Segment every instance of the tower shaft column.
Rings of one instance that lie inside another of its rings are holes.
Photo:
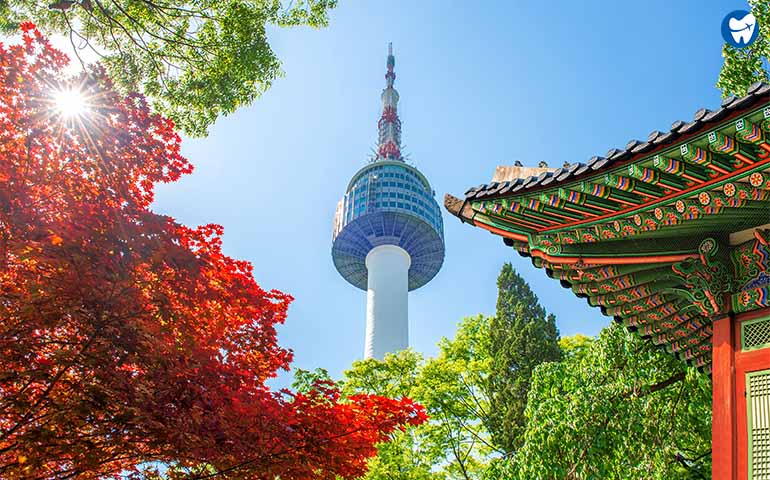
[[[374,248],[367,254],[365,262],[368,273],[366,320],[365,358],[383,359],[385,353],[399,351],[408,347],[408,273],[411,262],[409,254],[397,245],[382,245]]]

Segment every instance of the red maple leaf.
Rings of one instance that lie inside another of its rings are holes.
[[[191,228],[149,211],[155,183],[175,181],[193,168],[180,153],[180,139],[171,121],[152,112],[141,94],[121,96],[98,67],[74,80],[61,73],[68,61],[30,24],[24,24],[21,45],[0,45],[0,340],[0,478],[105,478],[132,471],[149,461],[190,468],[185,475],[195,477],[282,479],[353,477],[363,474],[377,442],[387,440],[390,432],[426,420],[423,409],[409,401],[362,395],[343,400],[334,385],[320,385],[309,393],[271,392],[263,382],[289,366],[293,354],[277,344],[275,325],[284,322],[291,296],[278,291],[265,291],[253,280],[251,264],[222,254],[220,225]],[[77,88],[87,101],[87,114],[65,118],[53,108],[54,93],[63,88]]]

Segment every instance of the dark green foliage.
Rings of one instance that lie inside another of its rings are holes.
[[[98,57],[106,67],[116,86],[124,91],[140,91],[150,98],[154,108],[173,120],[188,135],[204,135],[219,115],[227,115],[242,106],[248,105],[270,87],[273,81],[282,74],[279,61],[268,43],[266,32],[267,26],[325,26],[328,21],[328,11],[336,5],[336,0],[299,0],[282,4],[281,0],[194,0],[189,2],[172,0],[46,0],[0,0],[0,31],[13,32],[21,21],[30,20],[42,31],[49,34],[62,34],[70,38],[76,51],[85,58]]]
[[[565,343],[565,359],[561,362],[540,365],[534,372],[526,411],[527,425],[523,446],[512,459],[497,463],[497,478],[620,479],[657,479],[664,480],[710,478],[711,402],[711,384],[708,376],[688,368],[680,361],[617,325],[611,325],[594,340]]]
[[[746,94],[749,86],[756,81],[762,81],[766,82],[770,79],[767,68],[770,51],[770,3],[766,0],[748,0],[751,10],[757,21],[760,29],[759,35],[754,43],[749,47],[737,49],[725,44],[722,53],[725,60],[716,85],[721,89],[725,97],[731,95],[742,96]]]
[[[526,282],[513,269],[510,263],[505,263],[498,278],[498,289],[497,312],[491,323],[490,332],[490,350],[491,364],[488,383],[488,395],[491,405],[486,427],[491,431],[493,443],[500,449],[511,455],[521,446],[526,423],[524,413],[533,370],[542,363],[559,361],[562,356],[559,344],[559,334],[553,315],[548,315]]]

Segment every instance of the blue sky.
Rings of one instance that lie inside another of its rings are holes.
[[[253,105],[218,121],[206,139],[185,139],[183,151],[196,167],[194,174],[159,189],[154,209],[190,225],[215,222],[225,226],[224,247],[227,254],[254,262],[256,280],[265,288],[277,288],[295,296],[286,325],[279,329],[279,343],[295,351],[295,366],[308,369],[323,367],[336,377],[363,353],[365,293],[346,283],[336,272],[330,257],[332,220],[335,206],[352,174],[362,166],[375,142],[388,41],[393,43],[405,150],[432,184],[441,205],[446,191],[460,197],[468,187],[488,182],[496,166],[520,160],[526,165],[583,161],[657,129],[666,130],[675,119],[689,119],[699,107],[717,108],[721,96],[714,86],[721,63],[720,20],[731,10],[747,8],[745,2],[717,1],[572,2],[446,1],[375,1],[341,0],[327,29],[272,30],[271,40],[287,74]],[[432,282],[409,295],[410,343],[416,350],[434,355],[439,337],[453,335],[458,321],[468,315],[494,313],[497,275],[502,264],[510,261],[530,284],[547,310],[555,314],[562,335],[595,334],[609,321],[503,244],[500,238],[462,224],[444,211],[446,254],[444,266]]]

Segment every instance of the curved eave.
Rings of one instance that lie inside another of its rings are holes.
[[[703,371],[710,371],[711,315],[694,312],[686,294],[688,283],[671,273],[687,262],[704,261],[698,245],[707,237],[719,244],[726,244],[730,233],[770,223],[770,85],[754,84],[744,98],[727,98],[717,111],[699,110],[691,122],[675,121],[668,133],[652,132],[646,141],[631,140],[625,150],[611,149],[607,155],[536,176],[486,184],[468,190],[462,199],[447,194],[444,199],[445,209],[460,220],[502,237],[506,244],[558,279],[563,286],[652,343]],[[586,279],[595,274],[604,275],[597,281]]]
[[[675,296],[668,296],[666,287],[677,282],[672,275],[666,275],[678,259],[661,257],[642,264],[636,263],[593,264],[587,258],[585,263],[555,263],[519,250],[520,255],[531,258],[535,267],[544,269],[549,277],[559,281],[562,287],[569,290],[579,298],[584,298],[589,306],[598,308],[603,315],[622,325],[630,332],[637,334],[659,349],[704,372],[711,372],[711,345],[712,323],[710,318],[684,308],[683,302]],[[602,272],[591,278],[589,272]]]

